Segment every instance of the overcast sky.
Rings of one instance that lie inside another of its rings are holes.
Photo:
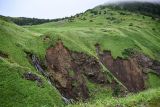
[[[69,16],[73,15],[77,13],[83,12],[88,9],[92,8],[98,5],[106,3],[120,1],[125,1],[123,0],[0,0],[0,15],[10,16],[19,17],[27,17],[44,18],[49,18],[49,19],[65,17],[65,16]],[[160,3],[160,0],[135,0],[138,1],[159,1]],[[133,1],[131,0],[124,0],[127,1]]]

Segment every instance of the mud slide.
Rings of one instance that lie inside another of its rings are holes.
[[[68,49],[64,47],[63,43],[60,41],[59,40],[55,46],[55,47],[48,48],[47,52],[46,53],[46,59],[48,67],[49,75],[52,80],[56,85],[56,86],[62,94],[63,95],[68,98],[72,98],[75,100],[82,99],[86,99],[89,97],[89,93],[84,76],[87,76],[90,80],[95,82],[98,83],[102,83],[106,82],[106,79],[104,75],[100,70],[101,67],[100,66],[98,62],[93,58],[86,55],[82,53],[78,53],[69,51]]]
[[[102,67],[100,63],[98,62],[100,62],[107,68],[108,68],[111,73],[130,91],[133,92],[137,92],[145,89],[144,79],[144,75],[143,73],[146,68],[155,69],[158,73],[159,69],[159,63],[154,64],[152,60],[142,54],[138,54],[130,57],[127,59],[118,58],[114,59],[112,56],[110,51],[99,52],[99,47],[95,49],[97,49],[97,53],[99,57],[99,60],[93,57],[87,55],[83,53],[80,53],[71,51],[65,47],[64,47],[63,43],[59,40],[54,47],[51,47],[46,50],[46,59],[48,72],[50,80],[60,92],[62,95],[68,99],[80,100],[84,100],[88,98],[89,98],[89,93],[88,88],[86,84],[86,78],[95,83],[107,85],[111,85],[112,86],[114,82],[110,83],[107,78],[106,73],[102,72]]]

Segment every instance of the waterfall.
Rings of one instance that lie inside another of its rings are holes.
[[[37,70],[38,71],[44,76],[48,78],[48,74],[44,71],[40,64],[39,60],[38,59],[35,55],[32,55],[31,59],[32,57],[32,62]]]
[[[49,77],[48,73],[42,68],[38,58],[34,55],[31,55],[32,62],[37,71],[39,71],[43,76],[47,78],[48,81],[53,87],[54,85],[50,78]],[[73,99],[68,99],[61,95],[62,99],[65,103],[65,104],[69,104],[74,102]]]

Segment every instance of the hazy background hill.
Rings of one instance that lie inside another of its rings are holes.
[[[130,1],[132,2],[125,2],[113,3],[105,4],[100,6],[98,6],[102,9],[106,7],[111,8],[117,10],[121,10],[133,12],[142,14],[147,16],[151,16],[153,19],[158,18],[160,18],[160,3],[145,2],[136,2]],[[56,19],[42,19],[34,18],[18,17],[14,17],[4,16],[0,15],[0,18],[4,20],[13,22],[18,25],[33,25],[45,23],[55,21],[55,22],[60,20],[69,19],[69,17],[60,18]]]
[[[112,4],[108,5],[109,7],[114,9],[121,10],[125,10],[127,11],[139,13],[144,15],[151,16],[154,18],[156,18],[154,17],[160,18],[160,2],[158,3],[143,2],[134,2],[130,1],[132,2],[121,2],[116,4]]]

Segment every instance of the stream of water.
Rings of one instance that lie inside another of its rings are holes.
[[[47,78],[48,82],[53,85],[51,86],[55,86],[54,85],[50,78],[49,77],[48,73],[42,68],[40,62],[36,56],[34,55],[31,56],[32,62],[34,66],[37,70],[38,71],[46,78]],[[68,99],[61,95],[62,100],[66,103],[64,104],[68,104],[73,103],[73,100]]]

